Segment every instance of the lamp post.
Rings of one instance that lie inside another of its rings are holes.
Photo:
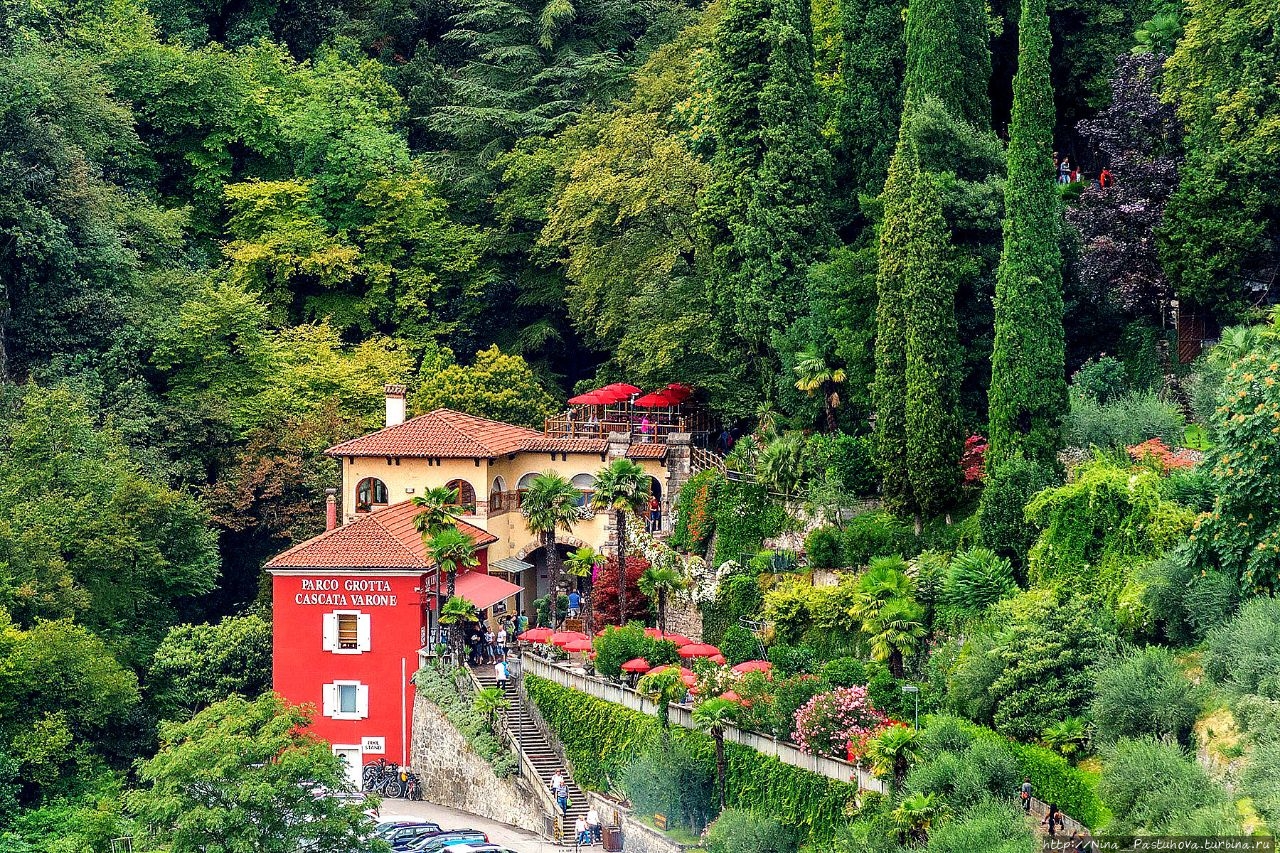
[[[899,686],[903,693],[909,694],[913,695],[915,702],[914,729],[918,730],[918,701],[919,687],[915,685],[905,684]]]

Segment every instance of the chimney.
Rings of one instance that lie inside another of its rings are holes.
[[[331,488],[325,489],[326,521],[326,531],[333,530],[337,525],[337,489]]]
[[[388,384],[385,386],[386,408],[386,426],[391,427],[405,422],[406,406],[406,385]]]

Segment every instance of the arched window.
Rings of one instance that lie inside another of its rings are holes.
[[[571,481],[572,485],[580,491],[581,495],[578,502],[578,506],[585,506],[588,502],[594,492],[595,479],[593,475],[585,473],[581,473],[572,477]]]
[[[516,487],[516,506],[522,505],[523,500],[523,496],[528,489],[535,478],[539,476],[538,472],[529,472],[522,476],[518,481]]]
[[[388,505],[388,492],[385,484],[377,478],[369,477],[359,481],[356,488],[356,512],[368,512],[373,508]]]
[[[455,479],[446,483],[446,488],[455,490],[457,494],[456,505],[463,514],[474,514],[476,510],[476,494],[472,485],[467,481],[460,479]]]

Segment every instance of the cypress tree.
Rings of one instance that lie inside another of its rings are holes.
[[[860,193],[878,194],[884,186],[902,112],[905,53],[903,14],[906,6],[905,0],[840,0],[839,9],[843,42],[841,65],[842,89],[837,107],[842,151],[838,159],[847,164],[851,193],[855,196]]]
[[[704,211],[711,223],[713,253],[711,284],[726,344],[745,351],[762,384],[779,374],[778,359],[771,345],[773,336],[788,329],[807,309],[805,278],[808,267],[834,239],[827,203],[832,161],[823,144],[816,111],[818,100],[813,74],[810,10],[808,0],[730,0],[715,39],[716,66],[711,116],[718,140]]]
[[[907,107],[928,96],[938,97],[951,114],[981,130],[990,128],[991,110],[988,90],[992,66],[986,23],[985,3],[980,0],[910,0],[906,24],[905,101]]]
[[[885,509],[899,515],[914,512],[916,508],[908,468],[906,421],[907,380],[906,376],[907,304],[906,263],[910,238],[911,196],[918,169],[913,145],[901,134],[898,146],[890,163],[883,195],[883,217],[879,237],[875,358],[875,375],[872,387],[872,399],[876,415],[874,444],[876,465],[882,479],[881,493]]]
[[[923,515],[935,515],[953,506],[958,496],[961,474],[958,462],[964,445],[958,415],[958,373],[959,349],[955,308],[956,286],[948,226],[942,214],[942,200],[935,175],[921,171],[915,178],[909,200],[909,238],[904,267],[906,306],[909,319],[905,336],[906,384],[905,410],[907,471],[917,506]]]
[[[1059,246],[1060,204],[1055,187],[1051,154],[1054,122],[1054,101],[1049,69],[1050,39],[1045,0],[1023,0],[1019,26],[1019,64],[1014,80],[1005,201],[1004,243],[995,292],[995,335],[989,403],[990,436],[986,460],[989,469],[1016,455],[1053,465],[1066,401],[1061,255]]]

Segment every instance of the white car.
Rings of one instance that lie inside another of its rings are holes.
[[[486,844],[459,843],[442,848],[441,853],[515,853],[517,852],[498,845]]]

